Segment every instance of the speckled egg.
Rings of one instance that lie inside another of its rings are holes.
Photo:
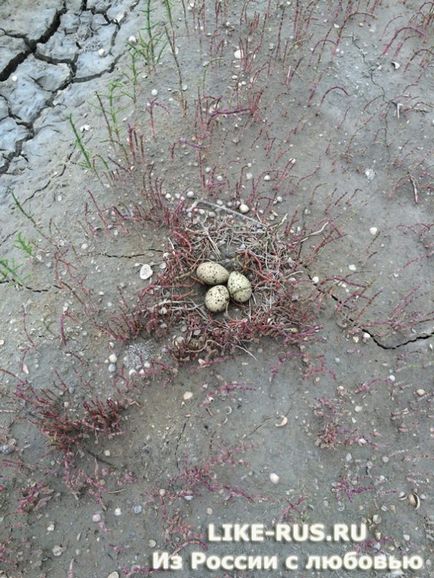
[[[231,272],[229,276],[227,285],[230,296],[234,301],[241,303],[247,302],[250,298],[252,294],[252,287],[250,282],[248,278],[244,275],[238,272]]]
[[[229,302],[230,298],[229,293],[226,287],[222,285],[216,285],[208,290],[205,297],[205,305],[210,312],[216,313],[225,311]]]
[[[229,272],[221,265],[217,263],[209,261],[210,262],[205,262],[199,265],[196,271],[196,274],[199,280],[205,284],[210,285],[220,285],[226,283],[229,277]]]

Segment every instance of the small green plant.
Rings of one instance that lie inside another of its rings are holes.
[[[12,282],[20,286],[25,285],[21,277],[18,272],[20,266],[13,261],[6,258],[0,258],[0,282]]]
[[[124,89],[125,83],[121,80],[114,80],[109,85],[109,91],[104,99],[98,92],[96,95],[99,107],[103,115],[107,130],[109,141],[114,148],[118,148],[122,150],[126,159],[128,159],[128,155],[121,134],[121,125],[118,117],[120,112],[122,112],[122,108],[120,108],[120,100],[123,94],[125,95]],[[107,163],[100,157],[107,170]]]
[[[171,26],[172,28],[173,26],[172,5],[172,1],[174,0],[162,0],[163,5],[164,7]]]
[[[146,62],[151,65],[154,70],[155,68],[161,58],[162,53],[166,45],[164,42],[162,47],[161,45],[163,38],[163,34],[161,30],[157,30],[158,25],[152,21],[152,0],[146,0],[145,9],[145,28],[147,36],[147,40],[144,40],[139,34],[139,40],[137,46],[145,58]]]
[[[69,121],[72,129],[75,136],[76,140],[75,144],[79,149],[84,159],[84,163],[83,164],[85,168],[89,169],[94,170],[94,166],[91,159],[91,153],[86,147],[83,140],[80,132],[75,125],[71,114],[69,117]]]
[[[26,240],[22,235],[20,231],[16,237],[15,246],[17,248],[25,254],[29,256],[29,257],[33,256],[33,246],[31,242]]]
[[[32,215],[29,214],[24,208],[22,204],[11,189],[9,189],[9,193],[10,193],[17,208],[20,212],[27,220],[31,222],[33,226],[43,238],[47,239],[48,237],[47,236],[42,229],[35,220]]]
[[[163,52],[167,45],[168,44],[163,42],[163,35],[161,31],[155,33],[151,31],[151,36],[148,40],[139,33],[136,44],[130,46],[130,53],[134,55],[135,64],[140,56],[143,59],[146,65],[148,65],[154,70],[159,62]]]
[[[135,103],[137,99],[137,88],[139,76],[139,68],[138,63],[140,56],[136,50],[135,44],[129,43],[130,67],[129,65],[130,74],[126,73],[123,75],[126,80],[123,87],[122,93],[129,98]]]

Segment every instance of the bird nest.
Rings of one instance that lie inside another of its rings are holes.
[[[166,347],[177,360],[188,361],[197,358],[203,362],[215,357],[234,353],[238,350],[248,351],[248,345],[265,337],[279,339],[286,345],[304,342],[315,336],[319,329],[317,319],[321,296],[309,276],[306,266],[323,245],[330,241],[333,235],[323,235],[325,225],[318,231],[310,233],[296,225],[295,219],[289,222],[285,218],[276,224],[264,223],[231,210],[215,206],[203,201],[212,211],[199,209],[199,202],[174,214],[167,220],[169,229],[167,249],[164,255],[164,270],[140,293],[135,310],[118,317],[111,331],[115,336],[120,324],[127,328],[132,339],[144,334],[158,340],[167,339]],[[245,304],[231,302],[225,312],[213,315],[203,306],[206,289],[195,275],[198,265],[206,261],[214,261],[233,271],[240,271],[251,281],[252,298]],[[322,235],[320,241],[305,253],[303,249],[304,243],[311,237]]]

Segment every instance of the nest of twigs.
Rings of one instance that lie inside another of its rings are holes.
[[[287,345],[305,342],[320,330],[317,324],[318,294],[305,270],[301,256],[303,243],[309,236],[292,222],[282,221],[277,224],[264,224],[254,219],[223,208],[218,213],[190,208],[170,224],[169,243],[164,257],[165,269],[139,296],[139,302],[134,312],[121,318],[127,323],[132,339],[143,333],[157,339],[169,338],[166,346],[176,359],[186,361],[196,358],[204,360],[246,349],[248,345],[264,337],[277,338]],[[246,275],[252,284],[253,296],[246,304],[230,304],[226,312],[217,315],[209,313],[203,305],[203,298],[206,288],[200,285],[194,274],[199,264],[209,259]]]

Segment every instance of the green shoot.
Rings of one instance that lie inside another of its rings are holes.
[[[19,265],[14,264],[16,263],[8,259],[2,258],[0,260],[0,282],[7,282],[11,281],[20,286],[23,286],[24,284],[18,272]]]
[[[33,246],[31,242],[25,240],[20,232],[19,234],[18,232],[15,243],[15,247],[22,251],[25,254],[29,256],[33,256]]]
[[[10,193],[18,210],[22,213],[24,217],[30,221],[34,227],[41,235],[43,237],[46,239],[48,238],[41,228],[37,223],[33,217],[25,210],[23,206],[17,198],[13,191],[9,190]]]
[[[163,4],[167,14],[171,27],[173,28],[172,6],[172,0],[162,0]]]
[[[84,166],[89,169],[94,170],[94,167],[91,160],[91,154],[87,149],[83,141],[82,137],[80,133],[77,129],[74,123],[71,114],[69,117],[69,121],[76,139],[76,145],[79,149],[84,159]]]

